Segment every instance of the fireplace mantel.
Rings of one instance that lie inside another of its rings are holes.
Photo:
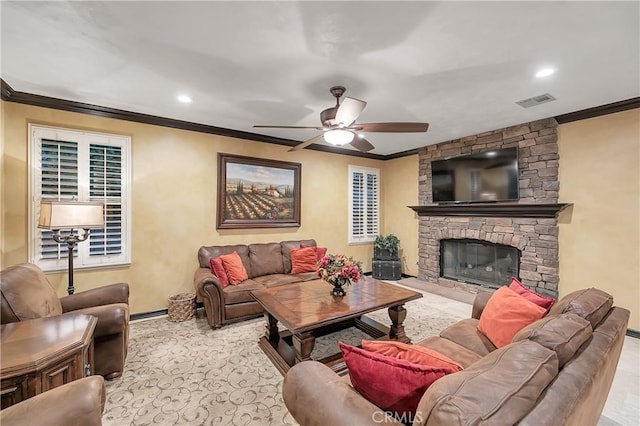
[[[499,203],[477,203],[428,205],[418,206],[408,206],[420,216],[454,216],[477,217],[503,217],[554,218],[563,210],[572,205],[571,203],[545,204],[540,203],[534,204],[510,203]]]

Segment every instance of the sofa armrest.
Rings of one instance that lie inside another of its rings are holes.
[[[122,303],[129,304],[129,285],[126,283],[115,283],[63,297],[60,299],[62,306],[63,312],[74,311],[80,309],[117,303]]]
[[[472,310],[472,318],[479,319],[489,299],[493,293],[485,291],[479,291],[476,296],[473,303]]]
[[[347,382],[335,373],[328,367],[316,361],[305,361],[293,366],[286,374],[283,385],[283,399],[290,413],[298,423],[304,426],[321,426],[330,425],[339,426],[393,424],[402,424],[368,401],[363,397]]]
[[[0,411],[0,420],[3,426],[24,425],[39,425],[43,426],[52,425],[102,425],[102,416],[106,395],[104,380],[101,376],[92,376],[73,381],[42,393]]]
[[[125,333],[128,327],[130,315],[128,305],[121,303],[114,304],[91,307],[65,312],[66,315],[77,314],[92,315],[98,319],[94,333],[96,338],[121,333]]]
[[[211,327],[217,328],[221,326],[224,320],[224,297],[222,285],[217,277],[211,272],[209,268],[199,268],[195,271],[194,278],[194,287],[198,298],[203,302],[208,322]]]

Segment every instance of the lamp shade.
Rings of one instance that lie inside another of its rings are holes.
[[[332,129],[334,130],[329,130],[324,133],[324,137],[325,141],[333,145],[340,146],[351,142],[354,137],[354,133],[348,130],[340,129]]]
[[[103,203],[78,202],[66,201],[42,201],[40,205],[40,212],[38,228],[47,229],[78,229],[99,228],[104,226],[104,216],[103,211],[104,207]]]

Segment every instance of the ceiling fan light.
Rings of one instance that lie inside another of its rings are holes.
[[[354,139],[354,135],[351,131],[342,129],[332,129],[334,130],[329,130],[324,133],[324,138],[327,143],[337,146],[343,145],[349,143]]]

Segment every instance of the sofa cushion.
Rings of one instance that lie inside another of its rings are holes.
[[[320,279],[320,278],[317,271],[313,271],[315,272],[307,272],[296,274],[295,274],[290,275],[294,277],[299,281],[303,281],[303,282],[315,280]]]
[[[198,260],[201,268],[210,268],[209,259],[212,257],[217,257],[235,252],[237,252],[241,259],[243,264],[249,275],[251,274],[251,267],[248,252],[248,245],[229,245],[225,246],[201,246],[198,252]]]
[[[348,369],[351,382],[355,389],[365,398],[383,410],[392,412],[399,416],[406,418],[414,413],[419,402],[426,389],[435,381],[452,372],[452,368],[437,367],[415,364],[405,360],[370,352],[339,342],[339,346]]]
[[[326,247],[316,247],[316,252],[317,260],[320,260],[326,255],[327,249]],[[311,247],[305,244],[301,244],[300,247],[302,248],[309,247]]]
[[[229,286],[229,281],[221,259],[219,257],[215,258],[210,258],[210,267],[211,271],[218,279],[220,283],[223,288]]]
[[[284,274],[270,274],[272,275],[267,275],[253,278],[252,280],[268,288],[271,287],[276,287],[287,284],[298,282],[301,280],[295,276]]]
[[[251,265],[251,273],[250,278],[272,274],[283,274],[284,270],[281,247],[280,243],[267,243],[263,244],[250,244],[248,247],[248,255]]]
[[[496,346],[483,334],[478,329],[478,324],[479,320],[471,318],[467,318],[458,322],[447,328],[440,333],[440,337],[447,339],[467,349],[480,356],[483,356],[495,350]]]
[[[221,261],[229,279],[230,284],[237,285],[242,282],[248,279],[248,274],[237,252],[232,253],[227,255],[221,255],[220,257]]]
[[[482,313],[478,323],[478,330],[490,339],[494,345],[499,348],[511,343],[512,340],[516,333],[526,326],[543,317],[547,311],[541,307],[519,295],[507,287],[503,286],[496,291],[491,297]]]
[[[509,288],[514,291],[528,300],[545,309],[548,311],[555,302],[555,299],[539,294],[529,289],[523,285],[520,281],[515,278],[512,278],[510,283]]]
[[[503,425],[514,425],[534,407],[539,397],[558,374],[558,362],[556,353],[532,341],[525,340],[505,346],[491,353],[463,371],[444,377],[434,383],[426,392],[419,403],[415,418],[419,420],[413,424],[464,425],[488,424]]]
[[[280,243],[282,256],[283,261],[284,273],[287,274],[291,273],[292,266],[291,265],[290,250],[293,248],[300,248],[302,244],[309,246],[317,246],[316,241],[312,239],[307,240],[301,240],[283,241]]]
[[[448,339],[437,336],[432,336],[415,344],[438,352],[448,357],[465,368],[482,358],[482,356]]]
[[[451,368],[454,372],[462,370],[462,366],[448,357],[434,350],[418,345],[413,345],[395,341],[376,341],[362,340],[361,346],[364,350],[399,359],[403,359],[416,364],[427,365],[434,367],[438,367]]]
[[[225,305],[231,305],[240,303],[251,302],[257,303],[251,294],[252,290],[264,289],[265,286],[251,279],[249,279],[237,285],[231,285],[223,289]]]
[[[590,323],[585,319],[574,314],[570,313],[556,316],[548,316],[537,321],[527,326],[518,332],[513,338],[512,342],[528,339],[556,352],[558,359],[560,368],[573,357],[577,350],[592,336],[592,328]]]
[[[551,309],[549,315],[555,315],[563,313],[573,313],[589,321],[594,329],[610,310],[613,304],[613,300],[612,296],[596,288],[590,288],[573,292],[560,299]]]
[[[296,248],[291,249],[290,254],[292,266],[291,274],[296,274],[306,272],[313,272],[318,270],[317,263],[317,258],[316,247],[306,247],[295,249]]]

